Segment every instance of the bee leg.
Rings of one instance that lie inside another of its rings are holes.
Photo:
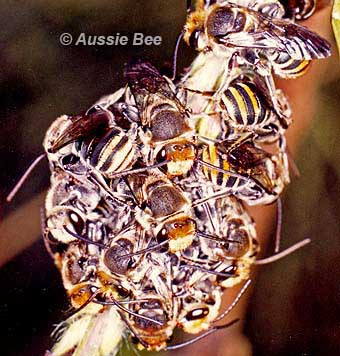
[[[148,252],[151,252],[157,250],[168,243],[168,241],[166,240],[162,242],[147,248],[140,250],[136,252],[131,253],[123,255],[116,257],[119,259],[129,258],[134,256],[144,254]]]
[[[239,54],[236,50],[231,56],[224,68],[224,70],[220,86],[219,87],[216,91],[214,97],[213,95],[213,100],[219,103],[220,99],[220,98],[228,87],[233,78],[233,71],[235,67],[237,70],[237,58]]]
[[[277,220],[276,233],[275,244],[274,253],[278,253],[280,249],[281,232],[282,222],[282,202],[280,197],[279,196],[276,202],[277,204]]]
[[[222,319],[232,311],[238,303],[244,294],[251,283],[251,279],[248,279],[239,292],[230,306],[221,314],[214,320],[214,322],[218,321]]]
[[[148,344],[141,339],[140,339],[138,335],[129,322],[123,313],[119,310],[117,310],[117,312],[119,315],[121,319],[127,327],[132,335],[136,338],[141,345],[146,349],[148,349]]]
[[[265,77],[264,75],[265,82],[269,92],[269,98],[271,98],[273,108],[275,113],[278,117],[280,123],[284,129],[288,128],[287,118],[280,108],[280,106],[278,102],[276,93],[276,89],[272,75],[266,75]]]
[[[211,269],[207,269],[203,267],[196,265],[184,265],[179,267],[181,268],[179,269],[195,269],[203,272],[206,273],[227,278],[231,277],[235,277],[235,273],[231,272],[230,273],[226,272],[219,272]],[[178,295],[175,296],[179,296],[179,293]]]
[[[158,321],[136,313],[128,309],[123,306],[116,300],[111,298],[111,300],[109,301],[105,301],[93,300],[94,303],[102,305],[111,305],[115,306],[123,311],[136,317],[142,319],[149,321],[158,325],[162,325],[162,323]]]
[[[283,251],[279,253],[273,255],[267,258],[261,259],[255,261],[255,265],[262,265],[271,263],[276,261],[292,253],[310,243],[312,241],[308,238],[305,239],[295,244]]]
[[[212,97],[215,93],[215,91],[202,91],[189,88],[185,87],[180,88],[183,89],[185,91],[187,91],[199,94],[203,96]]]
[[[177,75],[177,62],[178,52],[179,46],[183,38],[185,32],[186,31],[182,30],[177,37],[174,50],[173,59],[173,71],[171,79],[173,81],[176,79]]]
[[[239,319],[235,319],[230,322],[226,324],[212,327],[211,329],[198,336],[194,338],[179,344],[171,345],[165,348],[164,350],[173,350],[181,348],[192,344],[214,333],[219,330],[227,328],[239,321]]]
[[[140,203],[139,202],[127,178],[125,177],[123,177],[123,179],[129,190],[132,196],[133,201],[136,206],[143,210]]]
[[[97,242],[85,237],[73,232],[70,230],[65,226],[64,225],[64,230],[70,235],[82,241],[87,243],[88,244],[92,244],[104,249],[108,249],[110,247],[105,245],[99,242]]]

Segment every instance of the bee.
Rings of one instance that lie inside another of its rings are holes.
[[[259,76],[249,72],[247,68],[235,68],[233,77],[235,77],[221,94],[215,99],[216,92],[203,91],[199,91],[186,88],[186,90],[205,96],[210,96],[212,101],[217,101],[213,108],[213,112],[220,112],[222,117],[220,124],[220,133],[216,136],[220,138],[225,138],[231,133],[236,131],[245,132],[252,132],[257,134],[257,140],[268,141],[277,140],[281,133],[282,129],[287,129],[291,122],[291,111],[287,100],[281,90],[272,87],[269,89],[264,81]],[[201,124],[198,128],[198,134],[204,136],[205,132],[204,125]],[[210,118],[206,118],[207,126],[211,122]]]
[[[259,251],[259,246],[254,222],[245,208],[241,201],[232,196],[228,196],[214,201],[211,205],[210,211],[212,215],[213,225],[207,224],[208,219],[207,212],[203,209],[196,215],[203,223],[199,225],[202,235],[207,234],[215,239],[201,239],[198,246],[194,244],[188,249],[182,252],[181,258],[186,262],[185,270],[191,271],[195,270],[207,276],[214,276],[215,280],[214,283],[222,288],[228,288],[236,285],[249,278],[251,266],[255,263],[256,256]]]
[[[120,231],[125,226],[129,224],[131,219],[130,208],[124,206],[119,209],[115,209],[100,196],[98,187],[89,184],[85,185],[70,175],[63,171],[57,169],[52,176],[51,180],[52,184],[47,194],[45,202],[44,235],[46,240],[52,240],[67,244],[73,241],[80,240],[99,247],[103,247],[107,241],[108,235],[108,230],[112,233]]]
[[[124,74],[137,106],[143,130],[141,133],[141,138],[146,149],[145,155],[150,156],[148,161],[152,163],[162,155],[169,162],[166,166],[167,172],[170,177],[183,175],[187,174],[193,164],[195,152],[195,144],[194,133],[190,118],[189,109],[185,107],[177,97],[173,83],[167,78],[161,75],[149,62],[139,62],[127,65]]]
[[[185,294],[179,297],[181,305],[181,311],[178,318],[179,322],[179,325],[185,332],[195,334],[210,328],[212,323],[218,315],[219,309],[221,305],[222,294],[222,290],[214,285],[214,278],[209,274],[198,271],[194,271],[187,276],[185,283]]]
[[[164,301],[159,298],[156,293],[149,291],[144,296],[149,300],[139,303],[133,303],[134,311],[138,316],[132,315],[128,317],[128,322],[135,336],[135,340],[140,350],[144,349],[157,351],[166,348],[168,342],[173,333],[173,331],[176,325],[176,319],[173,309],[167,307]],[[158,321],[158,323],[153,323],[144,318],[146,317]],[[143,298],[144,294],[140,294],[141,298]]]
[[[204,2],[199,1],[196,10],[189,14],[184,30],[184,38],[185,42],[200,51],[212,51],[215,55],[232,59],[235,53],[244,61],[259,69],[262,63],[261,56],[265,56],[270,63],[271,57],[278,52],[282,52],[294,60],[308,60],[325,58],[330,55],[330,46],[328,42],[306,28],[284,19],[273,17],[273,13],[267,10],[261,12],[248,7],[244,7],[226,2],[211,5],[204,9]],[[263,69],[268,76],[269,70]]]
[[[170,267],[171,263],[171,256],[168,254],[153,253],[140,270],[136,273],[142,277],[135,292],[134,298],[137,302],[131,305],[136,315],[129,315],[127,319],[134,336],[139,349],[156,350],[160,350],[166,348],[168,342],[173,333],[177,323],[178,313],[178,300],[172,296],[172,271]],[[144,319],[139,318],[138,315],[150,318],[159,322],[159,324],[153,324]]]
[[[114,115],[109,111],[96,106],[88,111],[85,115],[71,116],[63,116],[55,121],[47,132],[44,144],[45,150],[49,154],[51,161],[55,160],[53,155],[57,153],[58,164],[66,170],[77,173],[75,166],[80,160],[86,173],[86,168],[90,167],[104,176],[109,178],[116,173],[131,167],[135,161],[136,157],[137,151],[133,136],[132,137],[114,123]],[[63,151],[69,150],[68,155]],[[67,145],[74,143],[73,147]]]
[[[100,192],[98,187],[90,183],[85,185],[75,178],[61,169],[57,168],[51,173],[51,188],[48,190],[45,201],[45,209],[49,212],[56,206],[70,206],[86,214],[94,211],[99,204],[103,204],[101,200]]]
[[[203,169],[203,173],[206,178],[216,186],[228,188],[229,194],[233,194],[250,205],[261,204],[269,204],[276,200],[286,184],[289,182],[288,163],[285,151],[284,139],[281,137],[282,153],[273,155],[258,147],[249,139],[252,136],[246,135],[238,138],[230,138],[217,144],[211,144],[203,148],[202,158],[206,165]],[[228,175],[228,171],[235,172],[241,176],[238,177]]]
[[[280,90],[275,90],[275,102],[270,97],[270,92],[257,76],[253,77],[246,75],[241,75],[233,80],[221,96],[219,103],[222,115],[225,121],[225,126],[230,125],[240,131],[250,131],[255,132],[260,136],[264,136],[268,141],[268,137],[278,138],[279,127],[286,129],[291,122],[290,118],[291,112],[287,100]]]
[[[136,220],[147,230],[152,231],[159,244],[168,244],[171,252],[178,251],[184,249],[190,245],[195,237],[196,229],[196,225],[192,214],[190,201],[180,189],[164,175],[159,173],[154,173],[146,176],[139,175],[135,175],[128,178],[131,183],[131,193],[135,195],[137,208],[135,214]]]

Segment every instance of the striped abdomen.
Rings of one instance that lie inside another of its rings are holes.
[[[239,186],[243,186],[246,182],[246,180],[242,180],[241,178],[235,177],[209,167],[203,166],[203,173],[207,179],[215,185],[233,189],[234,190],[238,188]],[[203,148],[202,156],[202,160],[218,168],[225,170],[230,170],[230,166],[227,160],[222,158],[222,155],[218,153],[215,145],[210,145]]]
[[[128,168],[134,163],[135,151],[135,147],[129,137],[124,132],[124,131],[118,128],[112,128],[106,135],[94,144],[93,143],[88,147],[87,152],[90,156],[89,159],[90,165],[98,170],[107,177],[109,177],[115,173],[119,172]]]
[[[279,76],[285,78],[296,78],[301,76],[305,74],[311,65],[311,61],[307,60],[295,60],[290,57],[287,53],[277,51],[271,59],[273,67],[274,72]]]
[[[226,112],[229,120],[232,121],[233,125],[244,127],[248,127],[263,126],[267,124],[272,112],[268,107],[267,102],[263,95],[252,82],[235,82],[229,86],[227,90],[223,94],[220,103],[222,110]]]

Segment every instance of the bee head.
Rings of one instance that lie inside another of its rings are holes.
[[[186,43],[191,47],[197,50],[202,50],[201,45],[201,39],[204,34],[204,24],[206,16],[206,12],[203,7],[198,4],[197,9],[193,12],[189,13],[186,23],[184,27],[184,33],[183,38]]]

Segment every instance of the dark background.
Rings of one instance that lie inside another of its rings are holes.
[[[61,1],[27,2],[1,1],[0,42],[1,49],[0,94],[0,178],[1,218],[5,219],[41,191],[47,190],[49,175],[46,162],[41,164],[11,204],[5,204],[4,199],[18,178],[33,159],[42,152],[42,141],[47,128],[58,115],[76,113],[87,108],[101,96],[112,92],[122,86],[122,67],[132,56],[147,58],[159,67],[170,68],[175,40],[185,20],[185,1],[176,0],[166,1],[158,0],[138,1],[116,0],[112,1]],[[288,246],[309,236],[314,242],[299,253],[274,264],[261,268],[250,304],[245,331],[252,341],[255,355],[340,355],[340,233],[339,229],[340,211],[339,175],[340,171],[340,132],[339,79],[322,84],[319,93],[318,111],[308,136],[301,148],[297,162],[301,172],[301,178],[293,180],[284,197],[284,210],[283,245]],[[55,324],[65,317],[68,305],[59,274],[41,241],[37,241],[2,267],[0,271],[0,327],[1,355],[40,356],[51,344],[50,334]],[[71,33],[76,39],[81,32],[91,35],[111,35],[117,32],[131,36],[135,32],[162,36],[163,41],[161,46],[61,46],[59,36],[64,32]],[[183,45],[180,50],[179,69],[189,64],[195,54]],[[27,219],[39,219],[39,211],[28,211]],[[22,231],[17,231],[10,239],[20,241]],[[2,248],[6,249],[6,241],[2,241]]]

